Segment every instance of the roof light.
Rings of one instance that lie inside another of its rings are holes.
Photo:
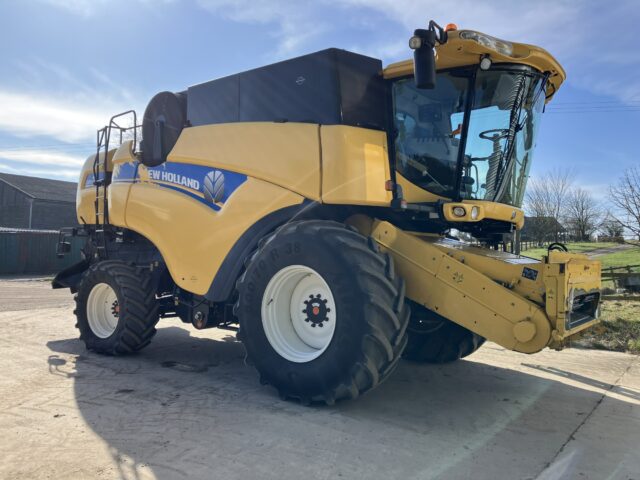
[[[487,35],[475,31],[467,30],[462,30],[459,35],[463,40],[471,40],[485,47],[493,50],[505,56],[512,56],[513,50],[513,44],[509,42]]]
[[[447,32],[452,31],[456,31],[458,28],[458,26],[454,23],[450,23],[445,26],[444,31]]]
[[[480,68],[485,71],[490,69],[492,64],[492,60],[488,54],[485,54],[481,56],[480,63]]]

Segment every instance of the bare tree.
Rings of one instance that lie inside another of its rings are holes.
[[[575,240],[582,241],[589,241],[601,224],[603,217],[603,213],[598,202],[593,197],[589,192],[581,188],[577,187],[570,190],[566,199],[566,205],[564,211],[564,215],[566,223],[569,227]]]
[[[610,202],[616,207],[615,218],[624,228],[635,236],[640,240],[640,167],[636,166],[626,169],[617,184],[612,185],[609,189],[610,197]]]
[[[610,212],[607,212],[601,224],[600,229],[605,238],[611,241],[619,242],[623,242],[624,227],[622,225]]]
[[[531,222],[534,227],[532,234],[539,241],[551,238],[555,241],[559,241],[562,228],[561,223],[563,219],[562,215],[570,190],[572,173],[571,169],[557,169],[547,173],[541,177],[532,179],[529,184],[526,196],[526,202],[525,206],[528,216],[537,218],[536,222]]]

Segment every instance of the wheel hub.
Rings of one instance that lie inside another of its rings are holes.
[[[268,341],[277,353],[288,360],[299,363],[308,362],[320,356],[328,347],[333,337],[336,325],[335,302],[330,288],[322,276],[311,268],[301,265],[292,265],[282,269],[271,278],[264,292],[261,311],[263,328]]]
[[[306,314],[305,322],[311,322],[311,327],[323,327],[325,321],[329,321],[327,315],[331,310],[327,305],[328,300],[322,298],[322,294],[319,293],[314,296],[313,294],[309,295],[309,299],[303,302],[306,306],[302,313]]]
[[[117,318],[119,317],[119,305],[117,300],[116,300],[112,303],[111,310],[111,311],[114,317]]]
[[[112,287],[106,283],[99,283],[94,285],[88,296],[86,311],[88,324],[92,332],[99,338],[107,338],[115,332],[118,324],[120,308],[119,302],[116,294]]]

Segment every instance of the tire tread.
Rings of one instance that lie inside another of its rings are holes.
[[[93,272],[100,272],[114,279],[120,294],[125,296],[126,301],[120,302],[120,315],[125,319],[124,327],[116,332],[116,338],[109,337],[108,342],[99,341],[91,334],[89,325],[83,325],[78,315],[80,311],[86,312],[86,305],[79,294],[75,296],[76,308],[74,312],[78,318],[76,326],[80,331],[80,337],[85,343],[88,349],[100,353],[110,355],[119,355],[137,352],[149,344],[156,331],[155,326],[159,318],[158,307],[155,297],[155,292],[151,287],[151,279],[148,273],[142,269],[117,260],[106,260],[93,265],[87,272],[79,288],[89,288]]]
[[[391,255],[380,253],[378,245],[373,238],[364,236],[345,225],[337,222],[320,220],[311,220],[290,223],[281,227],[268,237],[249,258],[246,267],[257,258],[273,238],[284,233],[310,231],[329,248],[338,248],[349,253],[344,256],[360,259],[366,259],[368,266],[361,269],[363,275],[358,276],[362,291],[372,293],[366,297],[370,302],[369,313],[366,318],[368,332],[361,340],[361,359],[351,366],[347,380],[336,385],[329,385],[322,394],[309,398],[296,392],[291,388],[276,385],[282,398],[297,399],[303,403],[309,400],[333,405],[337,401],[345,399],[354,399],[376,387],[390,375],[397,365],[407,344],[407,328],[410,316],[409,306],[404,302],[404,281],[396,275]],[[245,270],[240,276],[236,284],[237,296],[238,300],[234,306],[234,312],[240,312],[239,302],[247,282]],[[261,371],[261,380],[267,383],[271,383],[266,373]],[[259,362],[253,362],[259,369]]]

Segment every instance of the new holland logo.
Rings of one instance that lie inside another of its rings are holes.
[[[203,192],[206,199],[212,203],[217,203],[223,200],[225,188],[225,178],[223,173],[218,170],[213,170],[206,175],[203,182]]]
[[[175,173],[162,170],[149,170],[150,179],[154,180],[170,183],[186,187],[195,190],[200,190],[200,182],[196,179]]]

